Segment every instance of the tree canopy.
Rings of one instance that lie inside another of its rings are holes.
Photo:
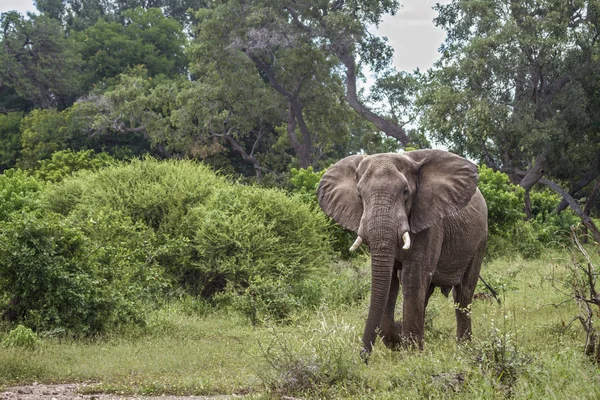
[[[560,193],[583,218],[583,211],[571,197],[576,195],[599,175],[600,138],[598,128],[598,80],[589,78],[598,75],[598,14],[600,3],[593,1],[566,2],[555,0],[513,2],[502,0],[487,1],[455,0],[448,4],[435,6],[440,14],[434,22],[448,33],[441,50],[442,56],[428,75],[420,102],[423,108],[422,128],[428,131],[433,137],[456,151],[473,157],[496,169],[507,173],[526,190],[526,202],[530,188],[537,183],[546,184]]]
[[[0,151],[0,167],[37,168],[56,151],[95,149],[121,159],[146,153],[162,158],[196,158],[226,172],[268,184],[280,185],[293,167],[322,169],[346,155],[428,147],[432,141],[504,173],[525,189],[525,210],[531,216],[531,193],[537,183],[549,186],[564,198],[557,208],[558,212],[569,206],[588,222],[600,191],[599,82],[598,14],[600,5],[597,1],[522,0],[456,0],[434,7],[439,14],[433,22],[447,32],[438,62],[427,72],[397,71],[392,64],[393,48],[375,30],[384,16],[401,10],[398,0],[317,1],[293,0],[224,0],[210,3],[203,0],[37,0],[38,14],[5,13],[0,16],[0,133],[6,139]]]

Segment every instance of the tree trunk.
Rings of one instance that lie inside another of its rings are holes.
[[[581,219],[584,225],[590,232],[592,236],[597,243],[600,243],[600,232],[589,215],[585,215],[583,211],[580,206],[575,199],[571,196],[563,189],[554,182],[544,178],[543,178],[539,180],[539,182],[549,187],[558,193],[567,201],[569,205]]]
[[[527,172],[519,184],[522,187],[528,192],[542,177],[545,172],[546,164],[546,156],[544,152],[536,157],[534,164]]]
[[[590,216],[591,210],[596,201],[597,198],[600,192],[600,178],[598,178],[594,186],[589,194],[583,211],[584,217],[591,220]],[[587,243],[587,235],[583,239],[584,243]],[[584,232],[587,233],[587,225]]]
[[[356,83],[356,66],[354,56],[343,51],[339,51],[337,55],[344,64],[346,68],[346,85],[347,91],[346,96],[346,100],[351,107],[362,117],[375,125],[380,130],[388,136],[397,139],[404,147],[411,141],[402,127],[376,114],[363,104],[358,97]]]
[[[568,193],[572,196],[576,196],[577,192],[584,188],[600,175],[600,152],[598,152],[594,158],[592,165],[590,169],[580,180],[573,184]],[[564,210],[568,207],[568,203],[563,199],[557,207],[556,211],[560,212]]]
[[[262,179],[262,167],[259,160],[252,154],[248,154],[246,150],[241,146],[237,142],[233,136],[229,134],[224,134],[220,136],[222,136],[238,154],[240,154],[244,161],[251,163],[253,166],[255,171],[257,182],[261,183]]]

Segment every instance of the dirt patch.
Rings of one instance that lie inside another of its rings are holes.
[[[93,385],[82,383],[84,384],[63,384],[47,385],[37,384],[9,387],[5,388],[0,394],[0,400],[39,400],[43,399],[54,400],[114,400],[118,399],[163,400],[220,400],[239,399],[243,396],[233,395],[207,396],[172,396],[168,395],[154,396],[138,396],[132,395],[128,396],[112,394],[80,394],[79,392],[86,388]]]

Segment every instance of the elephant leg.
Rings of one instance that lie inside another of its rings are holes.
[[[454,287],[453,294],[456,309],[455,309],[457,324],[457,337],[458,341],[470,340],[472,335],[471,322],[471,306],[474,293],[477,283],[485,250],[485,241],[478,249],[476,254],[472,259],[466,271],[460,284]]]
[[[436,287],[434,284],[430,284],[428,290],[426,294],[425,301],[424,309],[426,309],[428,302]]]
[[[399,278],[398,274],[400,269],[396,264],[392,276],[388,298],[381,321],[379,334],[381,337],[384,344],[390,348],[396,348],[401,343],[402,325],[401,321],[394,321],[395,308],[399,289]]]
[[[415,274],[417,275],[409,278],[403,274],[402,278],[403,282],[402,292],[403,296],[403,304],[402,339],[406,344],[418,346],[421,350],[423,347],[423,337],[426,300],[433,292],[430,288],[431,275]]]

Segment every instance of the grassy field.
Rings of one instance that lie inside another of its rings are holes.
[[[231,309],[200,315],[191,304],[173,303],[154,313],[148,327],[94,340],[74,341],[46,337],[34,351],[12,347],[0,349],[0,386],[37,381],[41,383],[93,381],[100,383],[93,390],[132,394],[244,394],[251,398],[278,398],[284,395],[308,398],[493,398],[600,399],[600,370],[582,353],[585,337],[579,322],[568,324],[580,312],[575,301],[564,303],[568,290],[563,282],[569,275],[570,256],[567,252],[547,254],[540,260],[499,259],[484,266],[483,275],[501,294],[502,306],[489,299],[477,299],[472,306],[474,339],[470,344],[458,346],[454,338],[455,324],[453,302],[437,292],[428,306],[425,349],[421,351],[391,351],[378,343],[368,365],[361,363],[358,352],[369,298],[356,305],[331,309],[327,307],[296,315],[287,325],[264,323],[253,328],[246,318]],[[361,268],[368,268],[367,260],[361,260]]]

